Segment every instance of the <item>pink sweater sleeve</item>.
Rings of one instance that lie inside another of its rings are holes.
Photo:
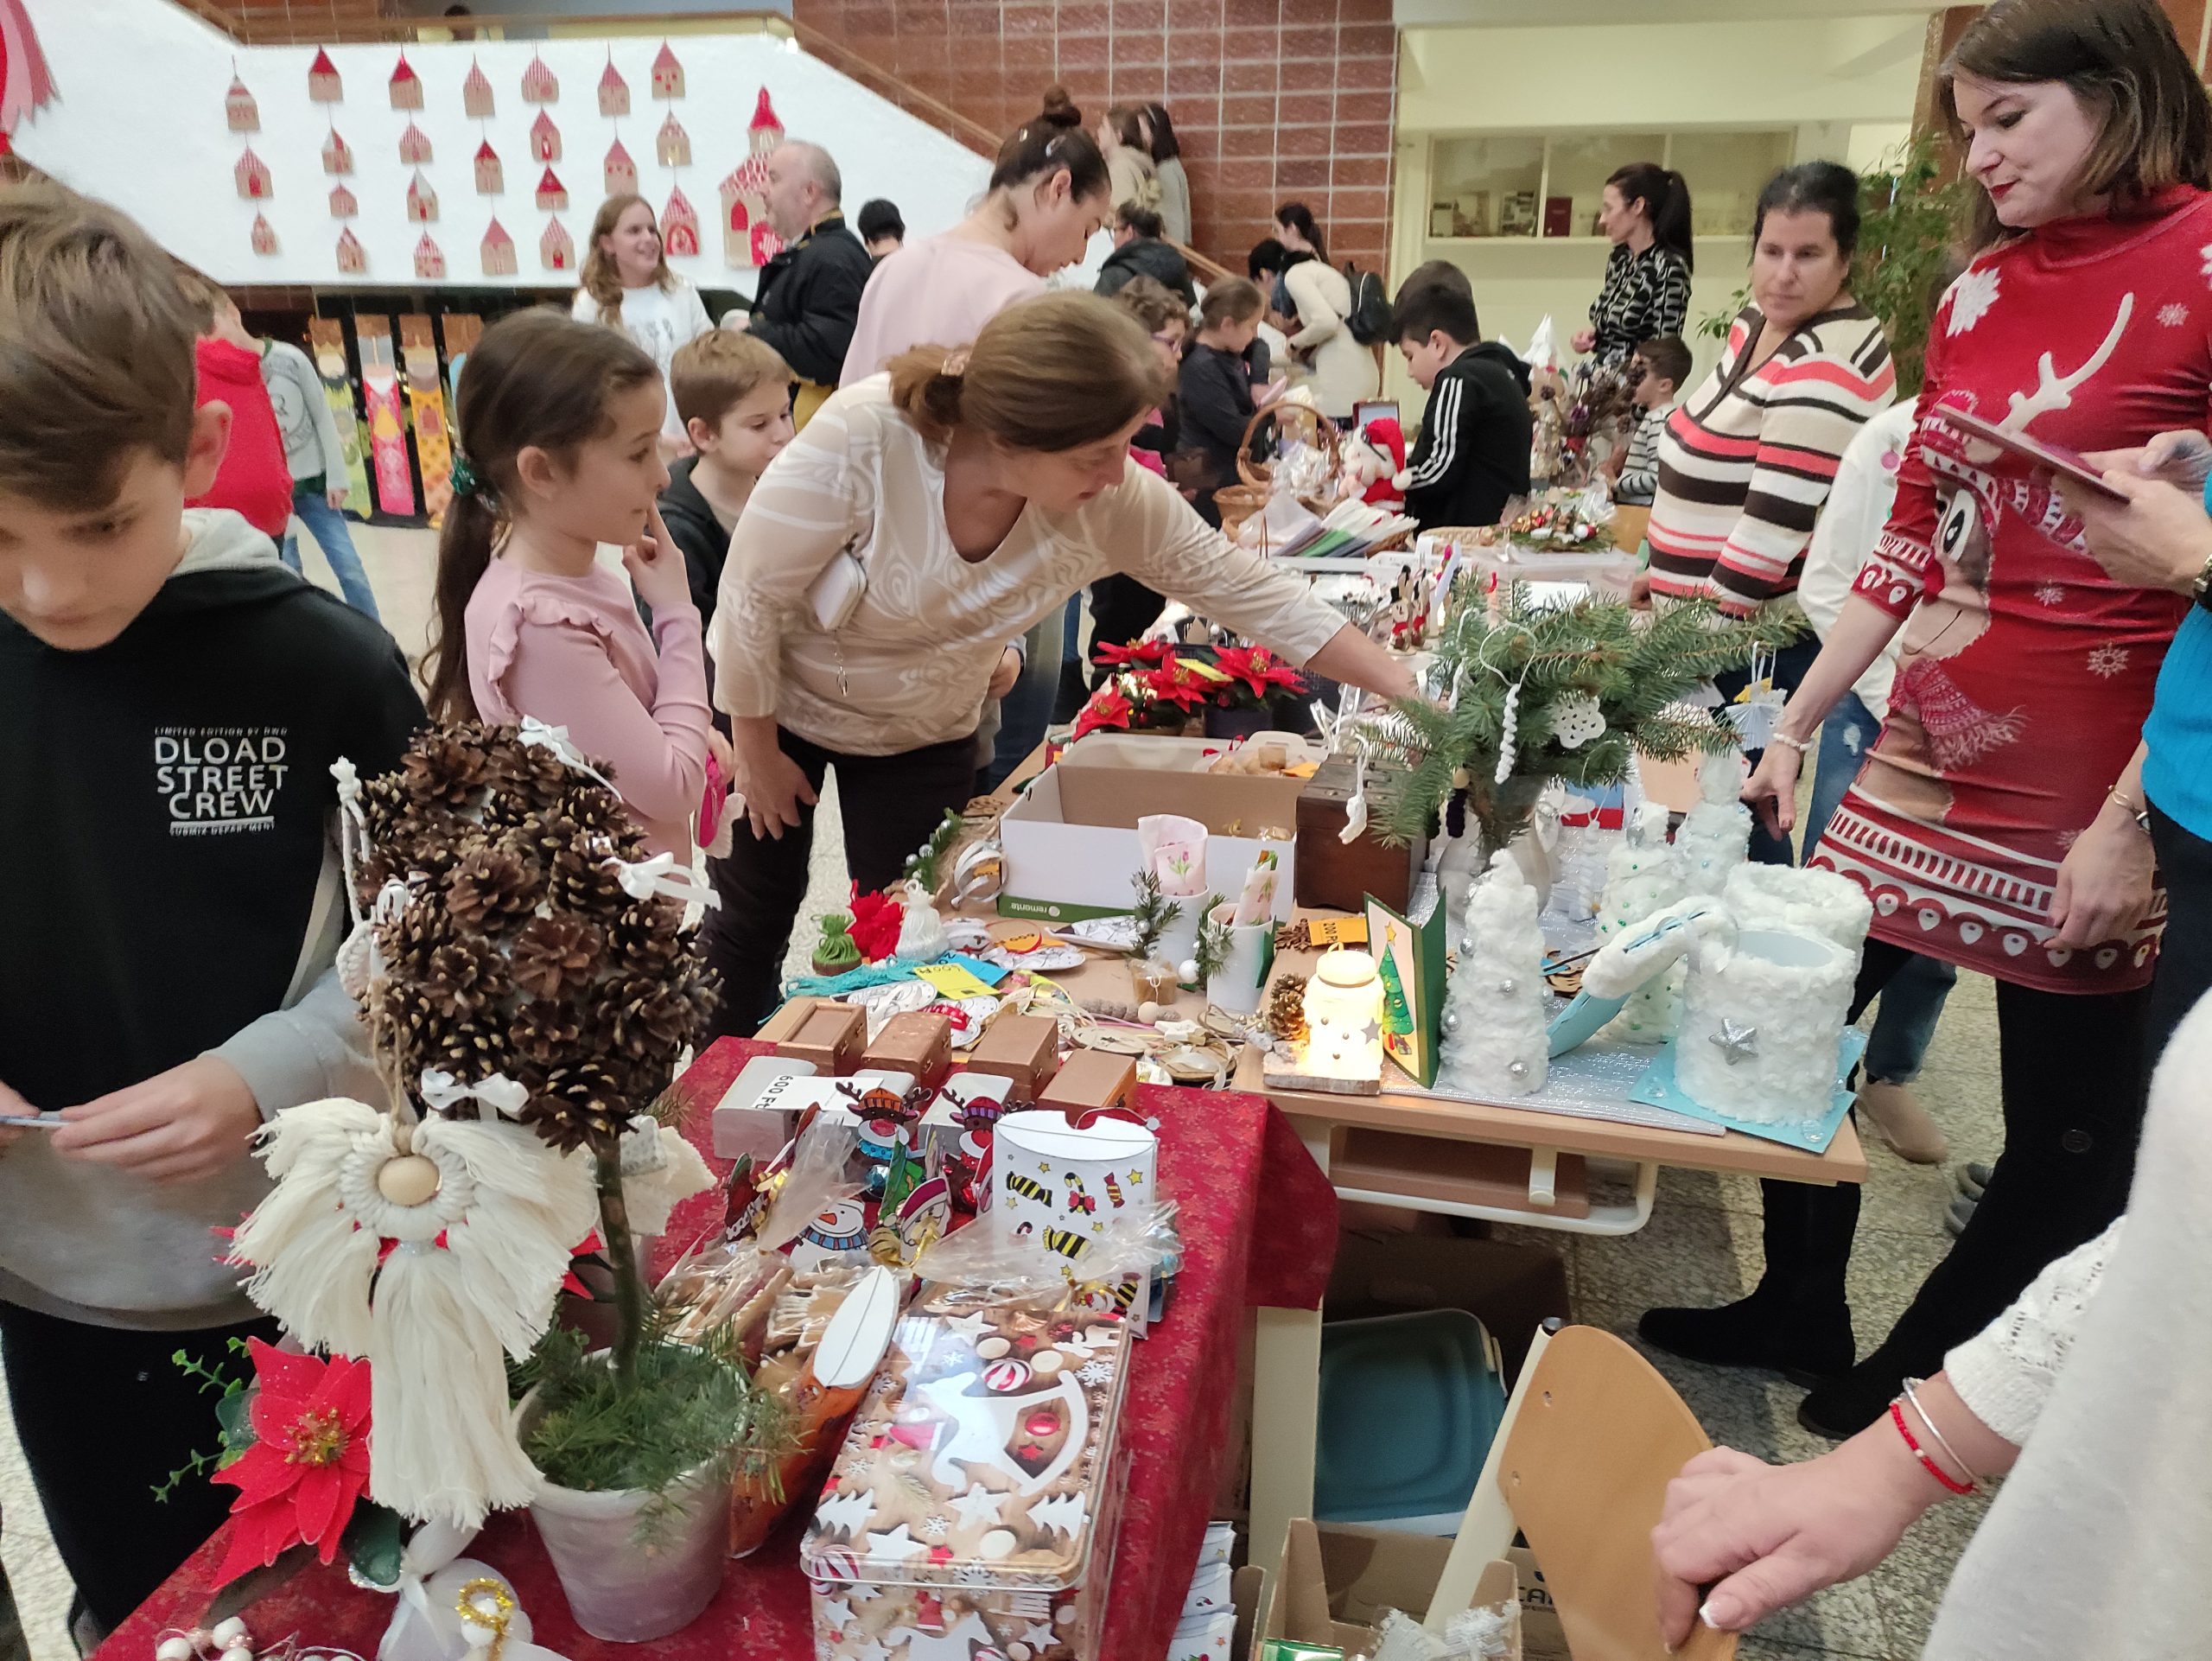
[[[563,727],[584,753],[613,764],[613,779],[623,799],[641,819],[676,825],[687,822],[702,799],[711,713],[708,701],[700,616],[696,608],[686,603],[657,610],[653,628],[659,651],[657,697],[649,710],[619,672],[606,640],[593,627],[568,618],[549,623],[524,620],[500,684],[510,703],[550,724]]]

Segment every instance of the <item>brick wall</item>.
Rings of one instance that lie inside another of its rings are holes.
[[[1062,4],[1010,0],[794,0],[794,20],[1000,135],[1034,113],[1046,87],[1062,82],[1092,123],[1110,103],[1162,101],[1171,111],[1192,181],[1196,245],[1241,272],[1246,250],[1265,233],[1278,201],[1303,199],[1321,221],[1333,260],[1352,258],[1380,270],[1387,245],[1397,48],[1389,0],[1084,0]]]

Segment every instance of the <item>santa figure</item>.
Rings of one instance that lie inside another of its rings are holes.
[[[1401,424],[1395,417],[1379,417],[1370,419],[1352,436],[1343,448],[1341,494],[1389,512],[1402,512],[1404,503],[1403,487],[1398,480],[1406,466],[1406,445]]]

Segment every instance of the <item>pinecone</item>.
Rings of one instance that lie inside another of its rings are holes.
[[[512,1065],[512,1047],[505,1021],[489,1015],[481,1017],[439,1021],[432,1034],[433,1045],[421,1058],[416,1069],[404,1075],[412,1079],[423,1066],[438,1066],[465,1081],[474,1082],[495,1073],[508,1073]]]
[[[1287,974],[1279,978],[1271,990],[1266,1019],[1267,1028],[1277,1038],[1292,1044],[1301,1041],[1306,1036],[1307,1029],[1301,1002],[1306,978]]]
[[[512,1022],[511,1032],[516,1053],[524,1064],[543,1069],[576,1053],[583,1038],[584,1023],[576,1005],[539,998],[524,1006]]]
[[[486,781],[487,769],[484,750],[467,728],[430,728],[418,735],[402,762],[401,785],[416,800],[457,809],[467,805]]]
[[[473,850],[458,862],[445,887],[448,907],[454,918],[471,927],[494,933],[515,926],[533,910],[543,882],[542,868],[505,845],[496,845]]]
[[[434,951],[420,987],[430,1007],[442,1016],[454,1018],[473,1016],[500,1003],[512,991],[505,964],[497,950],[480,939],[462,938]]]
[[[626,838],[637,837],[636,824],[626,806],[613,792],[579,776],[563,794],[557,810],[578,825],[587,835],[608,837],[617,843],[617,851],[624,851],[626,858],[634,856],[620,846]]]
[[[607,1146],[617,1138],[629,1115],[626,1096],[613,1073],[597,1063],[588,1061],[550,1069],[524,1111],[523,1117],[545,1142],[565,1152],[587,1144]]]
[[[395,980],[419,983],[429,974],[435,952],[453,941],[456,933],[451,919],[435,903],[425,903],[419,895],[413,902],[377,926],[376,945],[389,973]]]
[[[611,1049],[639,1063],[655,1059],[671,1063],[693,1033],[700,1013],[684,987],[657,980],[639,978],[619,982],[605,998]]]
[[[512,954],[515,983],[532,996],[553,1000],[583,990],[597,977],[605,957],[606,941],[601,930],[578,917],[532,918],[518,934]]]
[[[486,773],[497,787],[539,808],[555,803],[568,783],[569,768],[547,748],[521,744],[518,726],[504,726],[488,729],[491,749]]]
[[[593,852],[569,840],[552,855],[549,896],[556,908],[595,918],[610,919],[631,903],[604,854]],[[563,818],[556,822],[575,830],[575,822]]]

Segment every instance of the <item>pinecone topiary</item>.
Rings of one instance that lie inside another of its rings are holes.
[[[515,939],[512,958],[514,981],[522,990],[538,998],[559,999],[567,994],[582,992],[600,973],[607,945],[601,930],[579,917],[557,915],[534,919],[525,924]]]

